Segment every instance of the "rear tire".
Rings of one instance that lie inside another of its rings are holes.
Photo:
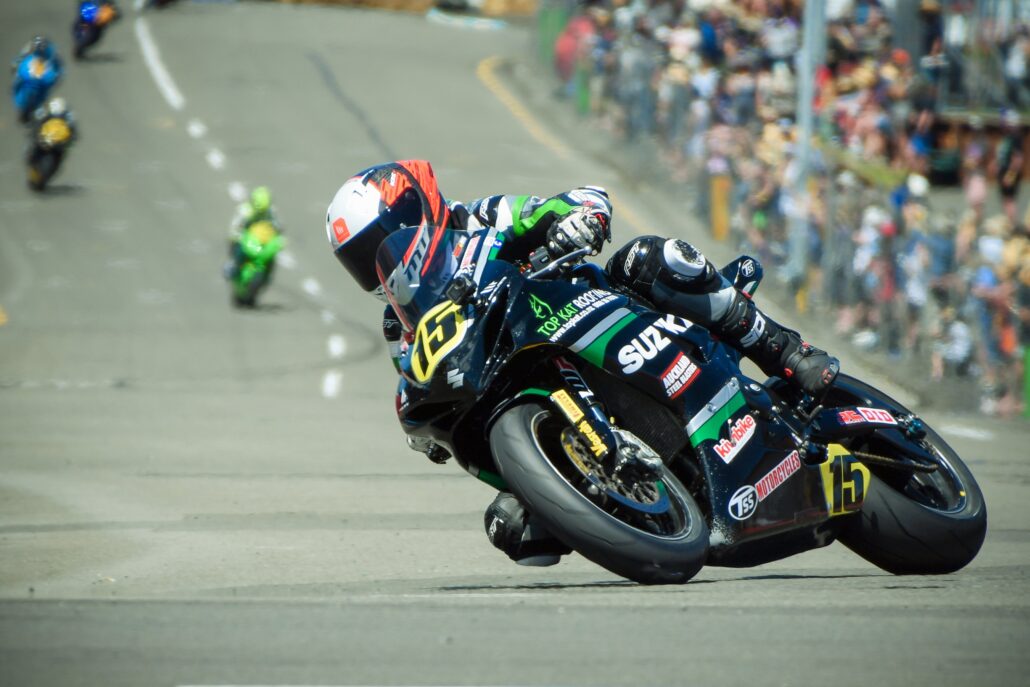
[[[490,432],[491,449],[503,477],[513,492],[546,526],[552,534],[585,557],[614,573],[643,584],[685,583],[701,569],[707,556],[709,532],[703,515],[693,498],[677,479],[666,470],[661,479],[670,502],[671,531],[658,534],[643,530],[606,510],[584,492],[582,485],[574,485],[555,463],[572,463],[555,440],[556,416],[538,404],[525,404],[509,409],[496,422]]]
[[[986,536],[987,520],[986,505],[981,491],[970,471],[957,454],[936,432],[926,426],[926,441],[937,458],[938,470],[933,473],[915,473],[906,479],[903,472],[870,466],[872,474],[865,501],[858,514],[841,519],[838,539],[854,552],[875,565],[893,574],[943,574],[953,572],[967,565],[978,553]],[[861,405],[888,409],[898,414],[910,414],[905,407],[879,390],[852,377],[840,375],[831,394],[833,405]]]

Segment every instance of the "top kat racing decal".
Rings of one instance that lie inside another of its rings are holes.
[[[534,306],[534,313],[538,318],[543,320],[537,328],[537,332],[548,336],[551,342],[555,342],[559,339],[589,314],[598,308],[617,299],[619,295],[596,289],[592,289],[574,299],[554,312],[548,305],[546,314]],[[535,299],[539,303],[543,303],[539,299]]]
[[[670,399],[675,399],[687,389],[700,373],[700,369],[688,358],[681,352],[669,367],[661,374],[665,391]]]

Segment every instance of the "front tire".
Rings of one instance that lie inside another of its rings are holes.
[[[962,568],[976,556],[985,538],[987,525],[986,505],[981,491],[970,471],[955,451],[932,429],[926,427],[925,444],[937,460],[938,470],[932,473],[911,473],[870,466],[872,473],[867,497],[858,514],[844,518],[840,524],[839,540],[860,556],[882,569],[895,574],[947,574]],[[831,394],[833,405],[860,405],[887,409],[898,415],[909,415],[910,411],[886,394],[852,377],[840,375]],[[859,437],[849,443],[849,448],[858,449],[857,443],[874,441],[870,438]]]
[[[614,573],[643,584],[685,583],[701,569],[707,556],[709,533],[704,517],[692,496],[667,469],[658,482],[668,495],[670,516],[662,516],[663,527],[653,526],[657,531],[647,531],[616,509],[605,508],[585,490],[586,479],[577,480],[570,460],[556,436],[568,424],[539,404],[525,404],[510,409],[501,415],[490,431],[491,448],[499,469],[509,487],[530,511],[542,520],[551,533],[585,557]]]

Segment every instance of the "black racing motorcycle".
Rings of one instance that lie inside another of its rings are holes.
[[[822,400],[805,396],[776,377],[760,383],[741,374],[739,354],[687,319],[656,311],[641,299],[615,290],[596,265],[580,262],[584,250],[545,265],[541,256],[522,266],[495,259],[500,243],[495,231],[471,234],[424,226],[396,231],[378,248],[377,271],[389,299],[414,338],[402,359],[397,412],[406,433],[429,437],[446,447],[465,470],[498,489],[511,490],[562,542],[609,571],[641,583],[684,583],[705,565],[754,566],[839,541],[873,564],[898,575],[955,572],[976,557],[986,534],[986,503],[971,473],[945,441],[907,408],[868,384],[843,374]],[[740,289],[752,294],[763,276],[758,262],[743,256],[722,271]]]

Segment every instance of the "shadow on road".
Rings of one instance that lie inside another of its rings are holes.
[[[577,589],[607,589],[625,587],[640,587],[637,583],[627,580],[614,580],[612,581],[602,581],[579,583],[542,582],[538,583],[504,585],[494,584],[470,585],[452,585],[436,587],[434,591],[445,592],[479,592],[494,591],[501,592],[522,591],[564,590]]]
[[[120,63],[124,61],[124,57],[121,53],[111,52],[103,52],[101,53],[95,53],[86,55],[78,59],[78,62],[83,63]]]
[[[46,186],[42,192],[38,195],[45,196],[52,196],[56,197],[71,196],[75,196],[80,195],[86,191],[85,187],[77,184],[55,184]]]
[[[284,303],[271,302],[273,303],[259,303],[253,306],[242,307],[238,306],[233,309],[237,312],[245,313],[268,314],[273,314],[290,311],[296,308]]]
[[[526,584],[500,585],[496,584],[466,585],[456,585],[436,587],[435,592],[483,592],[540,591],[553,590],[635,588],[643,586],[629,580],[614,580],[576,583],[545,582]],[[884,573],[872,572],[865,574],[776,574],[756,575],[727,579],[694,579],[686,584],[693,586],[705,584],[722,584],[744,582],[787,580],[809,581],[823,579],[829,580],[842,579],[857,579],[887,577],[893,577]]]

